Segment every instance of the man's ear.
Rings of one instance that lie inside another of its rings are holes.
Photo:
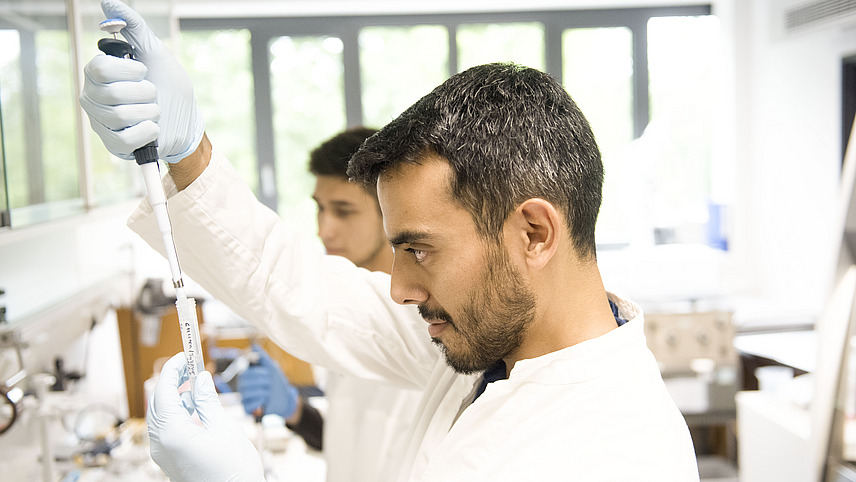
[[[563,226],[563,219],[554,205],[543,199],[535,198],[524,201],[517,207],[514,214],[517,220],[515,226],[525,245],[523,251],[526,263],[532,269],[541,269],[547,264],[557,251]]]

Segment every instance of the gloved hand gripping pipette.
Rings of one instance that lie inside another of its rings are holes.
[[[192,390],[197,375],[204,367],[198,324],[195,299],[186,297],[181,270],[179,265],[166,204],[166,197],[161,181],[158,160],[158,146],[156,140],[134,150],[133,154],[137,164],[141,166],[149,200],[155,215],[159,230],[162,236],[167,259],[170,268],[173,285],[176,291],[176,305],[179,323],[182,334],[181,338],[187,363],[187,372]],[[113,18],[101,22],[100,29],[112,34],[112,38],[99,39],[98,48],[106,54],[123,58],[134,59],[134,47],[116,36],[127,24],[123,19]]]

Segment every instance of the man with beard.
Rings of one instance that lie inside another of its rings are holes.
[[[287,351],[312,363],[424,391],[408,441],[390,462],[389,480],[588,480],[682,481],[699,479],[692,444],[685,422],[666,391],[656,363],[645,342],[639,307],[604,291],[596,260],[594,229],[600,204],[603,167],[594,137],[584,116],[558,82],[542,72],[509,64],[480,65],[453,76],[367,140],[351,161],[350,176],[377,188],[386,234],[395,251],[391,276],[359,269],[341,258],[314,254],[295,232],[259,204],[204,135],[189,88],[180,68],[135,13],[115,0],[102,1],[106,15],[129,21],[123,35],[136,46],[149,71],[130,65],[126,59],[92,60],[81,100],[106,145],[127,158],[136,146],[158,138],[162,157],[172,161],[166,183],[177,248],[186,271],[215,296],[261,328]],[[147,413],[153,458],[173,480],[259,480],[262,476],[258,458],[222,412],[206,372],[199,376],[192,403],[204,426],[194,425],[177,390],[187,376],[180,353],[164,366]],[[144,204],[130,222],[155,247],[159,240],[149,208]],[[397,321],[416,306],[428,323],[428,337]],[[135,104],[133,117],[115,104]]]

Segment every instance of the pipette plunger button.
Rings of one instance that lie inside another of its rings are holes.
[[[111,34],[115,37],[122,29],[126,27],[126,22],[122,19],[116,18],[112,18],[103,21],[98,25],[101,30]]]

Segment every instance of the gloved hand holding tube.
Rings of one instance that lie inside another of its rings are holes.
[[[237,481],[264,481],[264,472],[261,459],[239,423],[225,414],[209,372],[203,370],[196,379],[194,394],[195,407],[188,405],[189,397],[179,394],[178,388],[188,379],[186,360],[180,352],[165,363],[149,401],[147,420],[152,458],[173,482],[187,482],[204,480]],[[200,427],[189,415],[195,409],[202,423]]]
[[[251,364],[244,372],[239,375],[237,383],[245,412],[250,415],[265,414],[275,414],[287,419],[295,413],[298,405],[298,390],[291,385],[277,363],[259,345],[253,344],[252,351],[258,355],[258,363]]]
[[[121,18],[128,24],[120,33],[133,46],[136,60],[100,55],[92,59],[84,68],[84,85],[79,102],[90,118],[91,126],[111,153],[123,159],[132,160],[134,150],[157,139],[159,157],[169,163],[177,162],[195,151],[204,134],[204,123],[195,101],[190,78],[174,56],[148,27],[140,15],[118,0],[102,0],[102,10],[107,18]]]

